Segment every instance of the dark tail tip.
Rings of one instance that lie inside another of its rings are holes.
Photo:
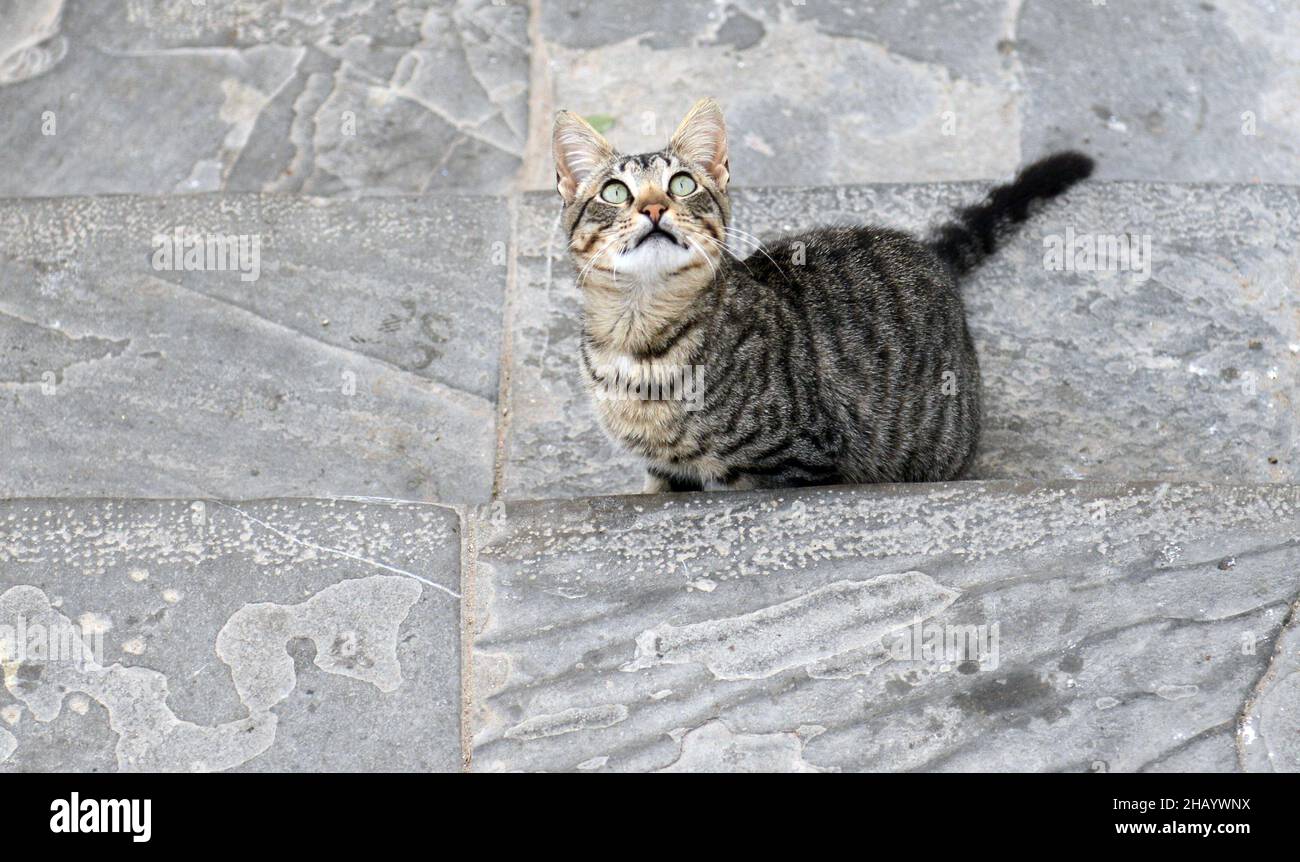
[[[1064,151],[1046,157],[1024,168],[1012,185],[1024,199],[1051,198],[1062,193],[1076,183],[1091,176],[1095,167],[1095,161],[1087,155],[1074,151]]]
[[[1056,197],[1092,174],[1095,164],[1092,158],[1076,151],[1064,151],[1046,157],[1025,167],[1011,183],[994,188],[983,202],[960,210],[954,221],[940,227],[932,247],[954,274],[960,275],[972,269],[995,250],[999,240],[1011,225],[1022,223],[1028,218],[1034,203]]]

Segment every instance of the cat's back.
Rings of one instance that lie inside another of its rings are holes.
[[[827,305],[875,307],[901,305],[917,310],[927,306],[962,313],[960,295],[949,271],[944,267],[929,245],[900,230],[862,225],[858,227],[827,227],[767,240],[742,259],[728,261],[729,278],[735,284],[734,297],[742,305],[792,304],[819,307]]]

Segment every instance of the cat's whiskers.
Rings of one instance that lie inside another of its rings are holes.
[[[616,236],[607,243],[592,256],[579,273],[576,283],[579,287],[583,286],[590,271],[595,265],[603,254],[611,248],[618,239]]]
[[[725,245],[733,241],[741,243],[744,248],[753,249],[756,244],[746,236],[734,232],[733,228],[729,226],[724,226]]]
[[[738,236],[727,236],[727,242],[734,242],[739,248],[739,250],[747,253],[746,261],[749,257],[753,257],[755,252],[762,251],[758,247],[752,244],[752,241]],[[725,243],[719,243],[723,249],[737,261],[742,263],[742,259],[735,249]]]
[[[605,249],[601,249],[589,259],[579,272],[577,276],[576,282],[579,287],[582,287],[588,274],[591,269],[597,262]]]
[[[739,263],[743,263],[739,257],[735,254],[733,250],[724,243],[709,235],[701,234],[699,238],[709,243],[714,247],[717,248],[721,255],[729,255],[731,258]]]
[[[738,239],[752,243],[751,247],[768,259],[787,284],[793,284],[786,272],[777,262],[768,251],[764,243],[754,235],[731,226],[725,226],[729,238]]]
[[[750,248],[761,253],[781,271],[780,267],[777,263],[771,256],[767,249],[766,245],[756,236],[733,226],[725,226],[725,230],[730,238],[734,238],[742,241],[748,243]]]
[[[714,281],[718,278],[719,272],[716,264],[712,258],[702,246],[695,240],[690,237],[683,234],[683,238],[695,251],[701,255],[705,262],[709,267]],[[709,236],[704,239],[711,239]]]

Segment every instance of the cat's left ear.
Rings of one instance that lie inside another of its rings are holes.
[[[725,190],[729,177],[727,136],[721,108],[713,98],[705,98],[697,102],[683,120],[672,137],[671,146],[685,159],[701,166],[708,172],[720,189]]]

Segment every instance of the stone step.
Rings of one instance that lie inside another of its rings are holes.
[[[439,505],[373,500],[0,500],[0,770],[461,770],[769,770],[1300,771],[1294,731],[1300,696],[1295,609],[1300,599],[1300,485],[971,483],[498,503],[456,511]],[[965,651],[933,654],[936,638]],[[91,653],[73,652],[70,626]]]
[[[969,0],[940,6],[904,0],[805,2],[738,0],[721,9],[691,0],[664,0],[648,10],[636,0],[542,2],[538,29],[546,63],[536,65],[531,86],[551,99],[547,104],[599,115],[629,152],[658,150],[691,99],[705,94],[721,98],[731,133],[730,166],[734,180],[745,185],[825,184],[970,180],[998,177],[1055,148],[1083,148],[1099,157],[1098,176],[1108,179],[1190,182],[1300,182],[1293,94],[1300,61],[1291,47],[1300,16],[1262,3],[1111,2]],[[525,161],[530,188],[550,188],[554,175],[544,158]],[[647,87],[641,69],[673,69],[675,87]]]
[[[1294,730],[1300,709],[1295,613],[1300,594],[1300,486],[1259,486],[958,483],[810,491],[509,503],[482,509],[474,521],[466,594],[473,629],[469,710],[473,770],[724,771],[928,770],[1095,771],[1297,771],[1300,755]],[[926,649],[949,640],[969,650],[933,654]]]
[[[0,211],[0,387],[5,403],[5,459],[0,471],[0,496],[229,497],[366,495],[448,501],[487,499],[492,483],[501,320],[510,236],[508,210],[497,197],[322,199],[266,195],[225,195],[166,198],[110,197],[4,201]],[[157,254],[175,245],[176,231],[207,239],[240,236],[258,252],[242,271],[184,271],[181,251],[170,263]]]
[[[623,147],[657,151],[694,98],[721,96],[732,132],[731,176],[742,185],[952,181],[995,178],[1053,148],[1082,147],[1097,155],[1104,178],[1200,182],[1300,182],[1295,103],[1297,13],[1286,4],[1025,0],[967,0],[940,8],[910,0],[824,2],[656,0],[651,9],[639,0],[338,0],[330,3],[31,0],[0,4],[0,196],[223,191],[338,193],[458,190],[478,193],[553,186],[547,127],[554,108],[570,108],[592,117]],[[646,86],[646,68],[674,69],[672,86]]]
[[[0,647],[17,632],[27,632],[31,646],[49,644],[52,652],[6,657],[0,708],[0,771],[453,771],[461,768],[459,665],[460,524],[454,511],[432,505],[331,500],[275,500],[246,502],[107,500],[25,500],[0,502]],[[47,632],[75,633],[87,651],[77,652],[70,637],[58,648]]]
[[[488,0],[344,0],[327,8],[286,8],[287,3],[173,3],[167,0],[103,3],[92,0],[35,0],[0,8],[0,115],[0,196],[84,195],[110,193],[163,194],[226,191],[332,194],[420,192],[431,189],[480,193],[507,190],[521,165],[528,128],[528,12],[525,3]]]
[[[5,400],[6,459],[0,469],[0,497],[70,496],[187,497],[375,496],[455,503],[507,498],[573,497],[639,490],[641,473],[597,428],[577,371],[578,293],[557,232],[555,196],[324,199],[252,194],[156,198],[122,197],[0,200],[0,392]],[[1195,186],[1095,183],[1081,187],[1029,225],[964,288],[984,372],[986,424],[976,478],[1285,482],[1300,480],[1297,392],[1300,388],[1300,190],[1282,186]],[[739,227],[763,234],[818,224],[880,222],[918,230],[982,193],[981,183],[736,191]],[[1044,238],[1129,235],[1151,240],[1150,272],[1065,272],[1044,268]],[[177,231],[260,240],[256,281],[236,271],[174,271],[157,254]],[[496,403],[503,369],[507,403]]]

